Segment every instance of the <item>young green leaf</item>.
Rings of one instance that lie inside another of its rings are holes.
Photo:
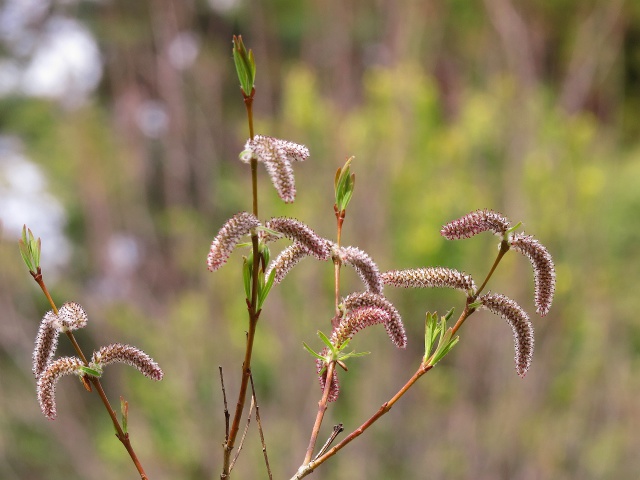
[[[263,274],[260,274],[260,279],[263,279],[258,283],[260,283],[258,297],[258,310],[261,310],[264,303],[274,283],[276,272],[275,268],[270,273],[266,283],[265,283]]]
[[[444,318],[447,323],[451,318],[452,317],[455,310],[455,308],[453,307],[445,314]]]
[[[102,371],[100,368],[96,368],[89,366],[85,366],[83,365],[78,367],[78,370],[82,371],[83,373],[93,377],[99,377],[102,375]]]
[[[517,224],[507,230],[506,231],[504,235],[505,239],[507,238],[509,234],[514,232],[516,230],[522,226],[522,222],[518,222]]]
[[[128,402],[123,398],[125,397],[120,396],[120,402],[122,418],[122,428],[124,433],[126,434],[128,429]]]
[[[365,356],[370,354],[370,352],[356,352],[354,351],[347,354],[342,354],[339,356],[339,360],[342,361],[352,358]]]
[[[425,350],[423,361],[425,364],[429,358],[437,337],[439,333],[439,329],[437,319],[437,313],[433,313],[427,312],[426,316],[425,327]]]
[[[332,353],[332,357],[336,357],[338,352],[330,340],[323,332],[319,331],[317,333],[318,336],[322,341],[329,349]]]
[[[270,251],[266,243],[261,242],[259,245],[259,250],[261,254],[263,261],[263,265],[268,265],[270,261]]]
[[[450,327],[446,332],[441,338],[441,341],[438,346],[436,350],[430,363],[430,365],[434,366],[457,344],[459,340],[459,336],[452,338],[453,331]]]
[[[342,351],[343,350],[348,346],[351,341],[351,338],[347,338],[338,348],[338,351]]]
[[[245,96],[250,96],[252,92],[254,85],[256,69],[252,50],[247,51],[245,47],[241,36],[233,36],[233,56],[239,81]]]
[[[304,342],[303,343],[303,347],[313,356],[320,360],[324,361],[326,360],[325,357],[319,354],[312,349]]]
[[[243,265],[243,280],[246,298],[249,302],[251,298],[251,288],[252,270],[252,266],[249,262],[247,258],[244,258]]]
[[[22,239],[21,238],[18,242],[19,244],[19,248],[21,256],[23,260],[23,261],[29,270],[30,271],[34,271],[35,273],[35,269],[32,262],[31,257],[29,253],[29,249],[28,244],[24,243]]]
[[[25,264],[31,272],[36,272],[40,266],[41,242],[40,238],[35,238],[31,230],[24,225],[22,230],[21,239],[18,240],[21,256]]]
[[[350,157],[346,162],[344,166],[337,171],[334,183],[335,189],[335,204],[338,212],[343,212],[347,207],[352,197],[355,180],[355,175],[350,172],[350,165],[354,157]]]

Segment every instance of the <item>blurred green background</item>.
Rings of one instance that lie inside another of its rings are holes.
[[[156,385],[129,367],[109,366],[103,383],[114,405],[122,394],[129,400],[132,442],[152,480],[218,478],[225,425],[217,366],[223,366],[230,403],[236,399],[247,322],[242,290],[240,252],[216,274],[207,272],[205,260],[211,240],[227,217],[250,208],[250,170],[237,159],[249,133],[231,58],[231,35],[240,33],[257,58],[256,131],[308,145],[312,158],[296,166],[297,202],[284,206],[261,169],[260,217],[288,215],[306,222],[322,235],[334,239],[333,174],[347,157],[355,155],[356,191],[345,224],[343,242],[365,249],[383,269],[441,265],[461,269],[481,280],[493,261],[497,240],[488,233],[467,241],[445,242],[438,234],[442,224],[480,207],[498,210],[541,240],[555,257],[559,284],[551,313],[541,320],[533,312],[533,276],[527,259],[508,254],[489,288],[518,300],[532,315],[537,334],[533,366],[523,381],[514,373],[512,333],[502,319],[481,311],[463,326],[460,344],[376,425],[312,475],[324,479],[635,479],[640,471],[640,295],[640,4],[615,0],[354,1],[326,0],[92,1],[6,0],[0,7],[0,307],[0,479],[89,480],[136,478],[136,473],[96,396],[85,394],[79,382],[65,377],[58,387],[58,419],[48,422],[39,411],[31,367],[33,340],[48,304],[20,261],[16,241],[23,222],[44,240],[44,274],[56,302],[79,301],[89,313],[89,326],[77,335],[86,351],[115,341],[137,345],[155,358],[166,373]],[[332,308],[332,266],[306,259],[272,293],[259,321],[253,368],[274,478],[290,478],[302,461],[320,396],[313,359],[302,349],[302,340],[321,349],[315,331],[329,331]],[[461,294],[446,291],[386,291],[402,313],[409,335],[409,348],[397,352],[379,326],[358,334],[352,347],[373,352],[341,375],[342,395],[328,412],[321,439],[340,421],[351,432],[406,382],[420,361],[424,312],[464,306]],[[267,478],[254,422],[233,478]],[[343,294],[362,288],[353,272],[345,271]],[[59,354],[72,354],[68,342],[61,341]]]

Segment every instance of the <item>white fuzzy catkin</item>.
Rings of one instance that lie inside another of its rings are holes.
[[[247,212],[240,212],[227,221],[222,227],[212,242],[207,259],[208,269],[213,272],[223,266],[226,262],[242,236],[250,234],[251,229],[260,225],[259,220],[253,215]]]
[[[96,352],[94,352],[91,363],[100,367],[117,362],[124,363],[134,367],[144,375],[154,380],[158,381],[163,378],[163,372],[157,363],[151,357],[141,350],[133,346],[116,343],[102,347]]]
[[[57,413],[56,408],[55,390],[57,382],[62,376],[72,374],[77,374],[81,372],[80,368],[84,365],[78,357],[62,357],[51,363],[47,367],[38,379],[37,386],[37,396],[42,411],[45,416],[50,419],[55,419]]]
[[[45,370],[49,365],[54,357],[58,342],[59,331],[55,324],[57,317],[53,311],[49,311],[44,316],[40,324],[39,330],[35,341],[35,345],[33,355],[33,364],[32,369],[36,379],[40,377]]]
[[[248,156],[241,156],[241,160],[247,162],[254,158],[263,163],[280,198],[286,203],[294,202],[296,193],[293,169],[291,165],[291,161],[305,161],[309,156],[309,151],[305,146],[268,136],[260,135],[255,135],[253,139],[249,139],[245,145],[245,150],[252,153]]]

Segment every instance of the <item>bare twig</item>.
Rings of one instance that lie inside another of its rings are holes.
[[[130,442],[129,434],[124,432],[119,422],[116,414],[111,406],[107,397],[98,378],[93,377],[88,380],[94,385],[96,392],[100,397],[111,419],[116,431],[116,436],[123,445],[129,454],[140,476],[141,480],[149,480]],[[30,272],[34,279],[38,284],[48,300],[53,309],[54,313],[58,314],[58,309],[49,292],[44,281],[39,266],[37,273]],[[65,331],[66,335],[72,344],[77,354],[85,365],[89,366],[89,363],[71,331]],[[87,382],[85,386],[89,392],[93,391]]]
[[[229,434],[229,429],[230,415],[227,402],[226,392],[224,384],[223,371],[222,366],[219,366],[220,379],[223,398],[224,407],[225,425],[225,442],[229,441],[228,440]]]
[[[251,237],[254,262],[253,261],[251,288],[251,300],[247,302],[249,319],[249,329],[247,335],[247,341],[242,369],[241,383],[235,410],[228,437],[223,446],[223,465],[220,479],[228,479],[231,467],[230,458],[238,432],[245,403],[251,368],[251,361],[256,328],[260,312],[257,308],[258,278],[260,259],[258,236],[254,233]],[[252,157],[251,162],[252,195],[253,213],[257,218],[258,212],[257,169],[257,160]],[[249,124],[250,138],[254,138],[252,105],[255,89],[248,95],[243,94]]]
[[[253,397],[250,406],[246,424],[236,453],[234,457],[229,466],[229,474],[234,466],[240,454],[248,431],[254,406],[255,405]]]
[[[341,422],[333,427],[333,431],[331,435],[320,450],[318,454],[314,457],[313,461],[317,460],[321,456],[325,453],[336,438],[338,434],[345,430]]]
[[[252,392],[252,402],[255,403],[256,415],[256,420],[262,445],[262,449],[268,474],[269,480],[272,480],[272,475],[269,462],[263,431],[259,411],[259,407],[256,396],[254,383],[252,375],[250,375],[250,380]]]
[[[331,389],[333,374],[335,367],[335,361],[331,361],[327,366],[326,379],[325,385],[322,397],[318,404],[318,410],[316,418],[303,464],[303,465],[307,465],[311,460],[319,432],[327,406],[329,395]]]
[[[433,367],[429,365],[421,364],[417,371],[401,389],[388,401],[381,406],[378,411],[359,427],[352,432],[339,443],[317,458],[301,466],[298,471],[290,480],[299,480],[307,476],[317,467],[330,458],[360,435],[381,417],[386,414],[399,399],[415,384],[417,380]]]

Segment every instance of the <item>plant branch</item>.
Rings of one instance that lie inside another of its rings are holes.
[[[327,406],[330,391],[335,367],[335,361],[331,361],[327,367],[326,380],[321,400],[318,403],[318,410],[315,422],[313,428],[303,464],[304,465],[308,464],[311,460],[320,429]]]
[[[500,248],[497,256],[490,270],[481,286],[477,290],[474,294],[473,299],[477,298],[477,297],[482,291],[486,286],[504,255],[506,254],[510,247],[509,243],[503,239],[500,244]]]
[[[128,433],[124,432],[119,422],[116,414],[111,406],[102,386],[99,379],[95,377],[88,377],[90,382],[93,384],[105,407],[109,415],[116,430],[116,438],[123,444],[140,475],[141,480],[149,480],[131,444]],[[30,272],[34,279],[38,284],[48,300],[55,314],[58,315],[58,309],[49,292],[44,281],[39,267],[37,273]],[[90,365],[82,350],[71,331],[66,331],[65,333],[72,344],[77,354],[85,365]],[[91,390],[87,385],[87,390]]]
[[[254,383],[252,375],[250,375],[250,380],[252,392],[252,400],[255,404],[256,414],[256,420],[261,441],[263,453],[268,474],[269,480],[272,480],[272,475],[269,462],[261,421],[259,410],[259,406],[257,400]]]
[[[317,467],[326,461],[359,436],[381,417],[387,413],[393,406],[417,381],[424,374],[431,370],[432,366],[421,364],[419,368],[404,386],[388,401],[381,406],[378,411],[359,427],[351,433],[335,446],[330,449],[324,454],[318,458],[300,467],[298,471],[290,480],[299,480],[310,474]]]
[[[315,460],[321,456],[326,452],[337,436],[340,432],[344,431],[343,423],[339,423],[339,424],[334,426],[332,434],[330,436],[318,453],[314,459]]]
[[[225,427],[225,442],[228,441],[229,433],[229,429],[230,415],[227,402],[226,392],[224,384],[223,371],[222,366],[219,366],[220,379],[223,398],[224,407]]]
[[[243,447],[250,424],[252,414],[255,403],[252,397],[246,424],[241,437],[237,452],[232,461],[229,468],[229,473],[233,469]]]
[[[336,313],[335,320],[331,323],[336,323],[333,325],[334,329],[337,325],[337,318],[340,313],[339,307],[340,293],[340,275],[341,261],[337,256],[334,260],[334,274],[335,296],[335,309]],[[345,215],[345,211],[339,211],[335,205],[334,207],[337,224],[337,247],[339,248],[341,244],[341,238],[342,228],[344,220]]]
[[[452,329],[452,336],[455,335],[466,319],[475,312],[476,308],[470,308],[470,306],[484,289],[488,283],[504,255],[509,251],[510,246],[508,242],[503,239],[500,245],[500,249],[494,262],[484,281],[472,296],[468,297],[465,308]]]
[[[260,257],[258,235],[254,233],[251,237],[253,256],[251,292],[251,299],[248,303],[249,325],[244,359],[242,367],[242,378],[235,411],[228,436],[223,445],[223,467],[220,479],[229,479],[231,464],[230,465],[231,452],[234,447],[236,438],[238,434],[243,410],[246,402],[246,394],[248,387],[251,370],[251,360],[256,328],[260,312],[257,308],[258,280]],[[252,193],[253,214],[258,217],[257,167],[257,160],[252,158],[251,163]],[[250,136],[252,139],[254,135],[252,105],[255,88],[248,96],[243,92],[244,101],[247,113]]]

